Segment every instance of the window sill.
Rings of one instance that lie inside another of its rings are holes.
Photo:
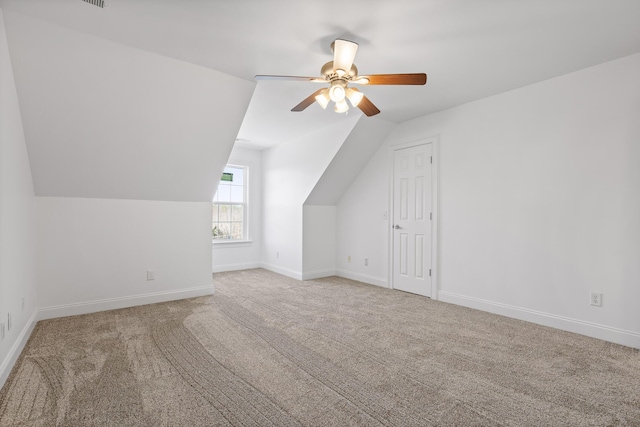
[[[251,246],[253,242],[252,240],[212,240],[212,247],[220,246],[221,247],[244,247]]]

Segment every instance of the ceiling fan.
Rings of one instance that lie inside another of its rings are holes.
[[[426,73],[394,74],[358,75],[358,69],[353,62],[358,48],[358,43],[337,38],[331,45],[334,56],[333,61],[328,62],[321,68],[321,77],[284,76],[278,75],[256,75],[255,80],[285,80],[306,81],[318,83],[329,83],[329,87],[319,89],[290,110],[296,112],[301,112],[316,101],[324,110],[331,100],[335,103],[334,110],[338,113],[346,113],[349,108],[347,98],[353,107],[358,107],[366,116],[372,116],[381,112],[362,92],[357,89],[349,86],[349,84],[370,85],[425,85],[427,78]]]

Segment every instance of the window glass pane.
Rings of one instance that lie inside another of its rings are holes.
[[[235,186],[231,186],[230,191],[230,197],[229,201],[236,203],[243,203],[244,201],[244,191],[243,187],[233,185]]]
[[[231,220],[230,216],[231,212],[231,206],[226,204],[220,204],[219,207],[219,214],[218,212],[219,221],[223,222],[227,222]]]
[[[219,227],[220,233],[218,237],[220,239],[229,239],[230,237],[230,227],[229,223],[220,223]]]
[[[244,168],[228,167],[223,170],[227,173],[231,173],[233,176],[233,178],[231,182],[233,185],[238,185],[242,186],[244,183]]]
[[[222,202],[226,202],[230,201],[231,190],[231,186],[227,183],[223,183],[221,182],[218,188],[217,195],[217,201]]]
[[[244,219],[243,210],[244,212],[244,207],[241,205],[232,205],[231,221],[242,222]]]
[[[212,209],[212,221],[214,224],[218,222],[219,221],[218,212],[218,206],[217,204],[213,204]]]
[[[231,235],[233,239],[242,239],[243,235],[243,225],[240,221],[240,223],[236,222],[232,222],[234,223],[231,223]]]

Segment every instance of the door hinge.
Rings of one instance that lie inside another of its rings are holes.
[[[433,159],[431,155],[430,157],[430,163],[432,164],[433,163]]]
[[[430,212],[430,220],[432,220],[432,212]]]
[[[430,278],[432,275],[432,271],[433,270],[429,269],[429,274]]]

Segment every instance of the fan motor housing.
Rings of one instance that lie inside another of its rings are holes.
[[[338,79],[351,80],[357,76],[358,71],[356,65],[353,63],[348,73],[342,76],[335,72],[334,73],[333,61],[328,61],[321,69],[321,74],[324,79],[328,81],[332,81]]]

